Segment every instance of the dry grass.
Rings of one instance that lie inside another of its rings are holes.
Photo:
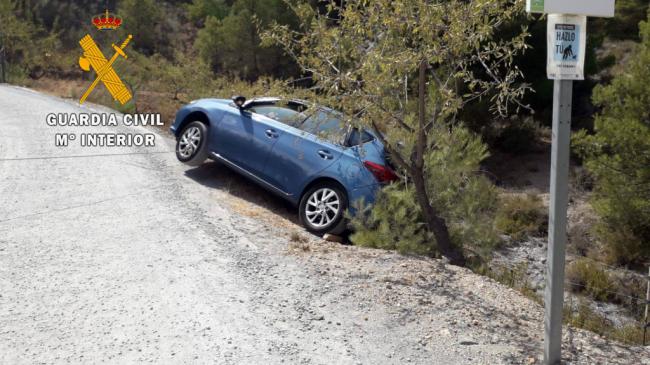
[[[587,259],[579,259],[570,263],[567,268],[566,273],[567,280],[570,281],[569,288],[575,292],[584,292],[595,299],[601,301],[607,301],[613,299],[612,294],[615,289],[612,281],[606,271],[595,262]]]
[[[229,202],[230,207],[234,210],[241,215],[254,218],[258,218],[263,213],[261,207],[253,205],[247,202],[237,198],[231,198]]]
[[[500,205],[497,211],[495,222],[496,227],[500,232],[510,235],[514,241],[519,241],[530,236],[542,236],[546,233],[548,217],[542,200],[539,196],[530,194],[524,195],[502,195]]]
[[[297,251],[307,253],[307,252],[311,252],[311,247],[309,244],[297,242],[291,242],[288,246],[288,250],[291,251]]]
[[[643,331],[640,323],[627,324],[619,327],[615,326],[612,322],[600,314],[592,310],[584,301],[580,301],[576,309],[572,309],[567,306],[564,309],[564,317],[566,322],[571,326],[577,328],[581,328],[593,332],[606,338],[608,338],[628,344],[639,345],[643,344]]]
[[[299,232],[295,231],[293,231],[290,235],[290,241],[294,242],[303,243],[308,242],[308,239],[300,234]]]

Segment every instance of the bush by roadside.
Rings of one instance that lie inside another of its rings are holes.
[[[565,321],[571,326],[584,329],[595,333],[604,337],[613,339],[624,343],[639,345],[643,343],[643,331],[640,323],[626,324],[622,326],[616,326],[609,320],[602,315],[596,312],[583,300],[579,300],[577,308],[572,308],[565,304],[564,313]]]
[[[584,160],[585,167],[594,178],[594,193],[592,197],[592,204],[602,220],[595,231],[604,246],[603,258],[611,264],[629,265],[641,268],[650,258],[650,130],[648,106],[650,102],[650,74],[647,67],[650,62],[650,12],[648,16],[649,21],[641,22],[639,28],[642,41],[637,48],[627,64],[625,72],[615,77],[609,85],[595,87],[593,97],[594,103],[602,109],[596,116],[593,135],[582,130],[574,136],[574,144],[578,153]]]
[[[629,315],[635,318],[640,318],[642,313],[646,284],[647,282],[643,276],[638,274],[621,269],[617,270],[608,267],[599,262],[589,258],[584,257],[571,262],[566,269],[566,278],[569,290],[575,293],[579,293],[597,301],[612,303],[617,304],[624,308]]]
[[[540,148],[538,141],[547,134],[548,130],[543,128],[541,125],[531,118],[519,119],[521,118],[515,118],[501,124],[495,123],[491,126],[492,130],[488,135],[488,143],[493,147],[501,151],[512,154],[522,154],[538,152]]]
[[[586,258],[581,258],[569,264],[566,271],[566,278],[569,283],[570,290],[577,292],[582,292],[599,301],[607,301],[613,298],[614,284],[610,279],[609,275],[596,263]]]
[[[499,232],[509,235],[514,241],[519,241],[529,236],[542,236],[547,233],[548,218],[547,211],[540,197],[532,194],[524,195],[505,195],[501,197],[501,202],[496,214],[495,225]]]

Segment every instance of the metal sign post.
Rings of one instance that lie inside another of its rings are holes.
[[[545,321],[544,360],[545,364],[558,364],[561,359],[562,326],[566,238],[566,231],[568,196],[568,182],[572,93],[572,80],[554,80],[554,87],[552,123],[552,141],[549,216],[548,238],[547,269],[545,292]]]
[[[561,363],[562,325],[564,290],[567,212],[568,204],[568,180],[571,124],[572,80],[584,80],[584,66],[586,35],[586,16],[610,17],[614,16],[614,0],[527,0],[526,8],[529,13],[548,13],[547,28],[547,77],[554,80],[551,166],[547,264],[545,295],[545,313],[544,364],[553,365]]]
[[[0,67],[1,71],[0,76],[0,82],[2,83],[6,83],[6,70],[5,53],[6,55],[3,37],[3,35],[0,31]]]
[[[552,125],[552,144],[550,182],[549,220],[548,231],[547,272],[545,291],[545,323],[544,356],[545,364],[559,364],[561,359],[562,329],[565,269],[566,233],[568,198],[568,182],[572,100],[572,80],[580,80],[584,78],[583,68],[586,38],[586,17],[558,14],[549,14],[547,23],[547,74],[550,79],[554,79],[554,87]]]
[[[4,46],[0,46],[0,68],[2,69],[1,76],[1,80],[0,82],[4,83],[8,82],[6,80],[6,71],[5,50]]]
[[[645,298],[645,313],[643,316],[643,346],[645,346],[645,337],[647,331],[648,333],[648,327],[650,326],[650,322],[648,322],[648,304],[650,304],[650,267],[648,267],[648,286],[646,287]]]

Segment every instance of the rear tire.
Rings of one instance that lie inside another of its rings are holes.
[[[348,198],[343,188],[338,183],[326,181],[314,185],[303,194],[299,206],[299,219],[302,225],[309,231],[318,235],[322,235],[327,233],[339,235],[345,231],[347,223],[344,214],[348,207]]]
[[[194,121],[186,125],[183,129],[177,140],[176,149],[176,155],[178,160],[186,164],[193,166],[199,166],[207,159],[208,155],[207,147],[208,129],[206,125],[199,121]]]

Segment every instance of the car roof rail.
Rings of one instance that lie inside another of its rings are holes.
[[[244,109],[252,107],[257,105],[274,104],[280,101],[281,101],[281,99],[277,97],[262,97],[258,98],[254,98],[245,102],[242,107]]]

